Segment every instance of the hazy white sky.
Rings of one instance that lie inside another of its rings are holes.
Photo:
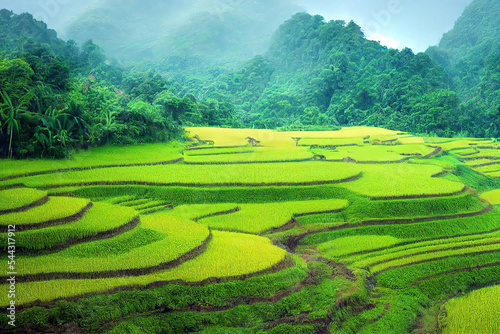
[[[326,20],[339,19],[347,21],[353,20],[362,27],[367,37],[374,35],[373,39],[378,40],[393,47],[409,47],[415,52],[423,52],[430,46],[438,44],[440,39],[444,33],[452,29],[455,22],[460,16],[466,6],[470,4],[473,0],[300,0],[302,5],[312,14],[321,14]]]
[[[416,52],[424,51],[428,46],[436,45],[443,34],[452,28],[454,23],[466,7],[473,0],[289,0],[297,3],[306,9],[309,13],[322,15],[326,20],[337,19],[348,21],[353,20],[364,29],[365,35],[372,39],[378,40],[389,46],[398,48],[409,47]],[[50,28],[56,29],[64,38],[71,38],[71,36],[65,36],[63,30],[64,24],[87,7],[98,5],[106,0],[89,0],[85,1],[65,0],[0,0],[0,8],[8,8],[17,13],[30,12],[37,18],[46,22]],[[253,0],[189,0],[190,3],[197,1],[209,6],[217,6],[224,5],[237,6],[243,2]],[[142,0],[145,5],[149,4],[154,6],[154,2],[160,0]],[[127,6],[128,0],[123,0],[123,6]],[[181,3],[187,3],[183,0],[177,0]]]

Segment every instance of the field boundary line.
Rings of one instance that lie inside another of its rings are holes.
[[[43,189],[51,189],[63,187],[75,187],[96,186],[100,185],[104,186],[131,185],[162,186],[169,187],[211,187],[209,188],[218,187],[257,187],[290,186],[307,186],[320,185],[344,183],[354,181],[362,177],[363,172],[360,173],[348,178],[336,180],[303,182],[292,183],[288,182],[260,183],[241,183],[237,182],[231,183],[181,183],[177,182],[167,183],[159,183],[143,181],[111,181],[113,182],[104,181],[86,182],[44,186],[38,188]]]
[[[49,201],[49,196],[47,195],[27,205],[16,208],[3,210],[0,210],[0,215],[4,214],[20,212],[26,211],[32,208],[43,205],[44,204]]]
[[[196,257],[204,252],[208,244],[213,238],[211,231],[201,244],[176,258],[167,262],[161,263],[155,266],[146,267],[142,268],[124,269],[110,271],[82,272],[62,272],[42,273],[17,276],[16,280],[19,282],[30,282],[51,280],[64,279],[89,279],[112,278],[131,276],[139,276],[151,274],[158,271],[170,269]],[[5,279],[8,277],[0,277],[0,279]]]
[[[450,270],[431,275],[425,277],[421,277],[412,282],[411,286],[415,286],[422,282],[423,281],[439,277],[441,276],[454,274],[456,273],[469,271],[478,270],[491,267],[500,266],[500,262],[492,262],[494,263],[490,263],[472,267],[467,267]]]
[[[20,225],[16,225],[16,229],[20,232],[28,230],[34,230],[54,226],[65,224],[73,222],[82,218],[91,207],[92,209],[93,203],[89,202],[83,209],[76,213],[72,215],[62,218],[47,221],[39,223],[26,224]]]
[[[139,224],[140,220],[139,216],[136,216],[126,224],[122,225],[110,230],[98,232],[98,233],[81,238],[71,238],[62,243],[56,244],[52,247],[41,249],[33,249],[18,247],[16,247],[16,251],[19,251],[20,253],[28,255],[33,253],[37,254],[41,252],[45,254],[56,252],[74,245],[97,240],[101,240],[111,238],[131,230],[135,228]]]
[[[468,244],[470,245],[465,244],[469,241],[464,241],[465,245],[459,246],[455,246],[447,248],[432,250],[422,251],[415,253],[414,253],[407,255],[402,255],[388,259],[377,261],[379,262],[370,263],[370,266],[373,266],[388,262],[395,260],[397,260],[410,256],[415,256],[419,255],[435,253],[439,252],[456,250],[461,249],[472,248],[482,246],[500,244],[500,241],[492,242],[488,242],[480,244]],[[391,254],[397,254],[397,252],[393,253],[388,253]],[[427,248],[425,247],[418,247],[421,248]],[[410,248],[413,249],[418,249],[416,248]],[[402,252],[406,251],[407,250],[403,250]],[[484,239],[479,239],[482,240]]]
[[[421,264],[446,259],[452,257],[464,257],[474,255],[478,255],[494,253],[499,252],[500,250],[496,249],[494,250],[488,250],[468,253],[443,256],[429,259],[421,260],[409,263],[407,263],[386,268],[374,273],[371,273],[374,277],[379,275],[380,274],[390,270]]]
[[[45,302],[36,301],[20,305],[20,310],[26,309],[35,306],[53,306],[54,302],[61,300],[73,301],[78,299],[100,295],[108,295],[122,291],[141,290],[146,290],[151,288],[160,287],[169,284],[177,284],[185,286],[198,286],[216,283],[225,283],[238,280],[244,280],[252,277],[276,272],[291,267],[295,264],[291,258],[287,256],[271,267],[255,272],[241,275],[220,277],[218,278],[208,278],[204,280],[196,282],[191,282],[180,280],[161,281],[155,282],[145,285],[138,285],[136,284],[126,285],[108,290],[97,292],[88,293],[67,297],[56,298],[52,300]]]
[[[208,154],[190,154],[185,156],[190,157],[203,157],[207,156],[208,157],[212,156],[225,155],[241,154],[256,153],[255,151],[244,151],[240,152],[224,152]]]
[[[209,214],[197,217],[193,219],[191,219],[195,222],[197,222],[202,219],[218,216],[225,215],[227,215],[238,212],[242,209],[238,206],[236,206],[236,207],[230,210],[222,211]]]
[[[274,163],[283,163],[300,162],[313,161],[313,157],[305,159],[285,160],[280,160],[258,161],[239,161],[217,162],[192,162],[184,160],[183,163],[187,165],[222,165],[243,164],[253,164]]]
[[[302,239],[310,235],[326,232],[329,232],[339,230],[346,228],[354,228],[366,226],[387,225],[408,224],[433,221],[438,220],[444,220],[477,216],[492,211],[493,207],[489,202],[488,206],[481,210],[474,212],[450,215],[428,217],[412,218],[371,220],[358,222],[359,223],[346,223],[325,229],[314,231],[309,231],[302,234],[291,236],[289,238],[285,243],[289,249],[294,250]],[[350,255],[354,254],[347,254],[346,256]],[[435,240],[434,238],[429,240]]]
[[[454,196],[462,194],[466,192],[469,188],[466,186],[461,190],[453,193],[445,194],[428,194],[416,195],[394,196],[378,196],[370,197],[370,199],[375,201],[380,200],[390,200],[411,199],[432,198]],[[437,175],[439,174],[434,174]]]

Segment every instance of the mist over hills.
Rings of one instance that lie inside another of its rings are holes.
[[[244,1],[230,0],[217,2],[189,0],[181,2],[172,0],[159,2],[155,2],[154,6],[148,6],[147,2],[135,0],[122,1],[108,0],[82,13],[71,21],[65,30],[64,34],[80,43],[90,39],[105,49],[108,56],[117,58],[126,62],[143,61],[146,56],[152,63],[161,64],[167,68],[176,68],[212,66],[218,64],[233,65],[266,51],[272,34],[282,22],[301,9],[301,7],[287,0],[259,1]],[[180,60],[179,57],[188,58]]]
[[[477,134],[499,133],[500,124],[500,2],[493,0],[475,0],[466,8],[452,30],[444,34],[438,46],[430,47],[426,52],[433,60],[445,68],[449,75],[451,88],[456,92],[461,101],[461,112],[467,115],[464,121],[472,122],[484,131]]]

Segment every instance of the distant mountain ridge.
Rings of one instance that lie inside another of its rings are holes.
[[[496,0],[475,0],[465,9],[461,17],[457,20],[453,29],[444,34],[438,46],[430,47],[426,52],[432,59],[444,67],[449,75],[451,87],[456,91],[462,103],[460,109],[464,122],[474,122],[479,130],[474,133],[478,136],[500,136],[500,2]]]

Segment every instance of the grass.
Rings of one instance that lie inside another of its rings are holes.
[[[278,161],[298,161],[312,159],[313,155],[306,147],[255,147],[251,153],[230,154],[210,155],[206,154],[193,156],[189,155],[185,157],[185,162],[196,163],[217,163],[240,162],[255,162]]]
[[[208,226],[212,229],[231,231],[235,231],[258,234],[283,225],[292,219],[295,214],[324,211],[328,211],[344,209],[349,203],[345,200],[334,199],[332,200],[306,201],[259,204],[239,204],[240,211],[227,215],[223,215],[206,218],[199,221],[199,222]]]
[[[498,235],[496,238],[476,240],[477,241],[468,241],[456,243],[431,246],[426,247],[422,249],[412,249],[371,258],[367,260],[356,262],[354,265],[362,267],[371,267],[371,271],[374,273],[393,267],[411,264],[415,262],[431,260],[442,257],[454,256],[485,251],[500,250],[500,238]]]
[[[410,253],[416,254],[428,251],[438,250],[440,248],[449,249],[476,243],[479,244],[484,244],[490,242],[495,242],[500,236],[500,232],[498,231],[480,234],[474,234],[456,237],[452,237],[440,239],[435,239],[426,241],[406,242],[395,243],[394,246],[385,248],[377,247],[379,248],[369,253],[353,254],[342,259],[348,263],[357,263],[360,265],[368,265],[388,260],[407,255]]]
[[[41,175],[34,176],[5,181],[2,183],[7,184],[21,182],[30,186],[42,187],[47,186],[102,183],[145,182],[158,185],[167,184],[191,185],[222,184],[232,185],[243,184],[261,184],[292,183],[327,182],[343,180],[357,175],[362,171],[361,167],[346,163],[338,163],[334,166],[325,162],[308,161],[310,162],[286,163],[277,163],[242,165],[186,165],[182,164],[151,166],[129,167],[98,169]]]
[[[498,301],[498,296],[500,293],[500,286],[494,286],[473,291],[466,295],[461,297],[452,299],[443,305],[447,315],[445,322],[441,324],[443,334],[490,333],[500,333],[500,304]]]
[[[316,245],[316,248],[325,256],[332,259],[341,257],[356,252],[363,252],[386,247],[392,246],[400,242],[399,239],[389,236],[375,236],[365,235],[363,236],[351,236],[345,237],[322,243]]]
[[[67,244],[67,243],[76,241],[118,228],[130,222],[133,218],[137,216],[137,212],[131,208],[119,207],[110,204],[102,203],[95,203],[93,207],[89,210],[84,217],[79,220],[67,224],[50,227],[37,230],[32,230],[16,233],[16,247],[35,250],[39,250]],[[0,237],[0,243],[3,247],[7,245],[7,237],[4,232]]]
[[[475,268],[479,266],[500,261],[500,252],[493,252],[481,254],[465,254],[461,256],[452,256],[437,260],[404,267],[395,268],[381,273],[377,276],[377,282],[382,286],[395,289],[401,289],[410,287],[416,281],[433,275],[437,275],[443,273],[448,273],[453,270],[465,270],[468,268]],[[447,276],[442,276],[437,278],[437,282],[440,279],[445,280]],[[439,291],[439,289],[433,289],[431,286],[431,291]],[[441,292],[447,294],[441,287]],[[421,283],[427,284],[425,280]]]
[[[133,230],[111,239],[105,239],[73,246],[53,254],[23,258],[19,261],[18,270],[25,275],[39,273],[62,272],[93,272],[110,271],[126,269],[138,269],[157,266],[175,259],[201,245],[210,233],[205,226],[180,219],[170,212],[162,212],[141,217],[141,225],[138,231]]]
[[[312,152],[316,154],[324,155],[327,160],[341,160],[345,158],[350,158],[360,162],[367,161],[375,161],[379,162],[388,161],[398,161],[404,159],[405,157],[396,152],[391,152],[391,148],[381,145],[375,145],[371,146],[353,146],[337,147],[335,151],[331,150],[321,149],[313,149]]]
[[[197,257],[171,269],[144,276],[95,279],[54,280],[16,284],[16,288],[19,293],[15,305],[23,305],[34,301],[38,299],[42,301],[49,301],[59,298],[66,298],[91,293],[97,293],[120,287],[124,287],[136,285],[143,286],[156,282],[179,280],[190,282],[198,282],[212,277],[219,278],[243,275],[264,270],[269,268],[283,260],[286,254],[284,250],[272,245],[268,238],[244,234],[218,231],[213,231],[213,238],[205,251]],[[7,294],[0,296],[0,305],[8,305]]]
[[[484,193],[481,194],[481,197],[486,200],[493,205],[500,205],[500,189],[496,189],[498,190],[495,190]]]
[[[444,238],[445,239],[451,236],[460,236],[481,233],[488,233],[500,227],[500,208],[494,207],[492,211],[478,216],[442,220],[418,223],[385,225],[365,226],[349,228],[335,231],[331,231],[313,234],[308,236],[301,240],[301,244],[306,245],[312,245],[317,243],[321,243],[347,236],[364,235],[380,235],[391,236],[400,239],[408,239],[405,241],[422,241],[432,239]]]
[[[100,166],[138,164],[151,163],[169,161],[181,158],[182,147],[180,143],[171,143],[141,144],[126,146],[105,146],[92,148],[88,150],[72,154],[71,159],[51,160],[40,159],[27,161],[21,160],[0,159],[0,179],[7,177],[24,175],[30,173],[43,172],[76,168],[84,168]]]
[[[18,225],[37,224],[49,221],[63,219],[78,213],[86,206],[90,203],[88,200],[76,198],[64,197],[50,197],[48,201],[45,204],[31,208],[29,210],[0,215],[0,225],[7,225],[11,224]]]
[[[28,205],[41,199],[47,195],[46,191],[28,188],[14,188],[12,189],[0,190],[0,211],[17,209]]]
[[[355,181],[343,184],[342,187],[370,197],[393,197],[410,196],[433,195],[447,195],[459,192],[464,189],[464,184],[459,182],[454,182],[444,179],[431,176],[442,172],[443,169],[437,166],[427,165],[419,165],[407,163],[396,164],[380,165],[374,164],[362,165],[363,177]]]
[[[469,148],[472,146],[485,145],[485,146],[489,145],[493,145],[491,140],[478,140],[458,139],[460,140],[456,140],[448,142],[437,143],[435,146],[436,146],[442,147],[443,150],[448,151],[456,149]]]
[[[190,149],[184,149],[183,154],[185,157],[190,156],[214,155],[225,154],[236,154],[254,152],[256,148],[249,145],[246,146],[230,147],[204,148],[198,148],[194,147]]]
[[[398,132],[381,128],[369,127],[351,127],[343,128],[339,131],[306,131],[308,132],[299,131],[279,132],[271,130],[249,129],[228,129],[201,127],[185,127],[191,137],[197,135],[203,140],[213,140],[216,146],[244,146],[248,144],[246,137],[251,137],[261,142],[260,145],[277,147],[280,146],[287,147],[295,146],[295,142],[292,138],[347,138],[371,136],[395,136]]]

